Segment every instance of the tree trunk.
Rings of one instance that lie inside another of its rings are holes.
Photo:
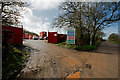
[[[75,35],[76,33],[75,37],[76,41],[76,45],[80,46],[80,29],[78,28],[77,27],[75,33],[76,31]]]
[[[96,32],[96,30],[93,34],[92,39],[92,45],[94,45],[96,40],[95,41]]]

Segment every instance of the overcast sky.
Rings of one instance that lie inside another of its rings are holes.
[[[55,20],[54,20],[56,16],[57,18],[59,11],[58,6],[59,8],[59,5],[63,2],[50,2],[42,1],[42,2],[38,0],[35,1],[31,0],[30,1],[31,5],[26,9],[27,11],[24,15],[23,13],[23,17],[22,20],[21,20],[24,27],[23,28],[36,33],[38,34],[42,31],[56,31],[61,34],[67,33],[66,32],[66,30],[62,28],[63,29],[57,28],[58,29],[54,28],[54,25],[52,25]],[[104,38],[107,38],[109,34],[114,33],[118,33],[118,24],[115,24],[110,27],[105,29],[104,32],[106,33],[106,37]]]

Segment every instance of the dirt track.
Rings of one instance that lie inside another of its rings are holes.
[[[45,41],[35,40],[26,40],[24,44],[27,46],[29,46],[35,49],[38,49],[34,52],[32,52],[28,61],[26,64],[26,66],[21,72],[19,75],[20,78],[63,78],[69,75],[70,74],[76,74],[76,71],[78,75],[79,74],[78,78],[113,78],[117,78],[118,76],[118,55],[116,54],[103,54],[97,53],[87,52],[72,50],[60,47],[61,46],[57,46],[54,44],[50,44],[43,42]],[[85,68],[85,64],[88,63],[90,66],[91,64],[91,69],[87,68]],[[75,77],[77,76],[73,76],[71,77]],[[79,72],[81,73],[78,73]]]

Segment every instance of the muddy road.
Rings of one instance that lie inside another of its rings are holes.
[[[25,67],[18,76],[20,78],[63,78],[67,77],[78,78],[117,78],[118,76],[118,55],[116,54],[105,54],[97,53],[87,52],[72,50],[61,47],[54,44],[51,44],[47,43],[43,40],[25,40],[24,43],[24,45],[31,47],[36,50],[31,52],[30,57],[29,59],[28,57],[28,62],[24,64],[26,65]],[[86,65],[90,66],[92,67],[86,67]]]

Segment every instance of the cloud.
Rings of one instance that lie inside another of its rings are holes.
[[[31,5],[31,8],[34,10],[48,10],[53,9],[59,6],[60,4],[60,2],[56,2],[55,0],[52,1],[48,0],[31,0],[29,1]]]
[[[46,31],[57,32],[60,34],[63,33],[61,34],[65,33],[65,30],[60,28],[55,28],[51,27],[51,23],[50,23],[48,18],[46,17],[45,16],[44,21],[41,17],[43,16],[38,17],[38,16],[33,15],[32,9],[28,8],[26,8],[26,12],[27,11],[25,15],[24,13],[22,20],[21,18],[22,25],[23,23],[23,28],[28,30],[32,32],[34,32],[38,34],[42,31]]]
[[[40,17],[33,15],[33,13],[31,9],[30,8],[26,8],[27,10],[26,14],[24,14],[22,20],[21,18],[22,25],[23,23],[23,28],[36,33],[39,34],[39,31],[40,33],[43,29],[44,30],[46,31],[50,29],[50,22],[43,22],[41,18],[42,17]],[[46,19],[47,19],[47,18],[46,17]]]
[[[74,2],[118,2],[120,0],[30,0],[29,1],[36,2],[63,2],[67,1]],[[27,1],[29,0],[23,0],[23,1]]]
[[[45,19],[46,21],[50,21],[49,20],[46,16]]]

